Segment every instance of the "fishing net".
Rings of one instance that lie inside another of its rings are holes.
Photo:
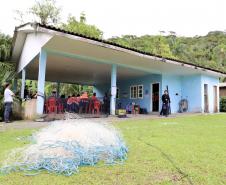
[[[34,174],[42,170],[46,170],[52,173],[62,174],[68,176],[73,174],[79,172],[79,166],[84,166],[89,165],[93,166],[102,160],[106,164],[112,164],[121,163],[126,159],[128,150],[119,133],[114,127],[103,123],[99,123],[89,120],[80,119],[76,120],[56,121],[52,124],[36,133],[31,138],[33,143],[23,148],[12,151],[5,163],[1,168],[1,173],[8,173],[14,171],[23,171],[27,174]]]

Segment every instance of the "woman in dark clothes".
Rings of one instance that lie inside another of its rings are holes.
[[[170,98],[167,90],[165,90],[163,95],[162,96],[162,109],[160,115],[167,116],[168,116],[169,112],[169,110]]]
[[[107,92],[106,92],[104,97],[103,98],[104,106],[103,104],[104,108],[103,106],[104,109],[104,113],[106,114],[109,114],[110,112],[110,99]]]

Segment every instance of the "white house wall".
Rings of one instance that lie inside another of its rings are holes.
[[[201,78],[201,90],[202,98],[201,96],[202,106],[202,112],[204,112],[204,84],[208,84],[208,98],[209,112],[212,113],[214,112],[214,86],[217,86],[217,96],[218,112],[219,110],[219,78],[205,75],[202,75]]]
[[[182,94],[181,98],[184,99],[188,100],[188,111],[191,112],[202,112],[203,107],[202,106],[201,99],[202,95],[201,90],[201,75],[192,75],[190,76],[182,76]]]
[[[39,53],[41,49],[52,37],[51,35],[42,33],[28,33],[25,41],[24,45],[19,61],[18,65],[17,70],[18,73],[22,71],[22,69],[28,65]]]
[[[181,76],[177,75],[169,75],[163,74],[162,77],[162,95],[167,88],[168,85],[168,88],[171,101],[170,108],[171,106],[171,112],[173,113],[177,113],[179,109],[179,102],[181,99],[182,94],[181,81]]]

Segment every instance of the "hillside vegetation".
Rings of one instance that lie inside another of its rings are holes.
[[[136,49],[165,57],[182,60],[187,62],[222,71],[226,72],[226,32],[217,31],[213,32],[209,32],[206,36],[186,37],[179,37],[174,34],[171,34],[167,36],[155,35],[156,36],[150,35],[146,35],[139,37],[132,35],[127,35],[120,37],[114,37],[109,40],[118,44]]]

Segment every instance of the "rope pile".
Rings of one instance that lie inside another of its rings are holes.
[[[117,130],[104,124],[97,123],[89,120],[81,120],[71,121],[67,120],[65,121],[57,121],[50,126],[33,135],[32,140],[33,140],[33,144],[12,153],[4,166],[0,169],[0,173],[5,174],[15,171],[22,171],[28,175],[32,175],[43,170],[47,170],[49,172],[68,176],[79,172],[79,166],[86,166],[88,165],[93,166],[102,161],[107,165],[122,163],[127,157],[128,150],[119,133]]]

